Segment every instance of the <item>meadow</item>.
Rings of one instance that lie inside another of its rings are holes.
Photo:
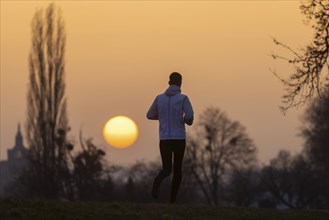
[[[173,205],[167,204],[146,204],[102,202],[62,202],[50,200],[38,200],[16,199],[5,199],[0,201],[0,220],[19,219],[29,219],[33,220],[42,219],[48,220],[69,219],[80,220],[84,219],[97,220],[109,219],[114,220],[128,220],[132,219],[137,220],[142,219],[149,220],[181,220],[185,219],[192,220],[221,220],[286,220],[328,220],[329,213],[322,211],[298,210],[281,210],[250,208],[235,208],[229,207],[207,206],[191,205],[177,204]]]

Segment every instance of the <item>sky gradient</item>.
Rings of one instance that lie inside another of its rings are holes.
[[[287,76],[293,69],[285,63],[274,61],[270,56],[272,52],[283,54],[287,53],[272,42],[271,37],[275,37],[294,48],[301,48],[312,39],[312,28],[303,23],[304,18],[299,9],[300,1],[155,1],[60,1],[55,4],[61,8],[65,22],[67,36],[66,49],[66,76],[69,123],[72,129],[68,136],[78,146],[78,136],[80,127],[85,138],[93,138],[95,143],[105,149],[108,161],[112,163],[129,164],[137,160],[154,160],[159,158],[158,142],[158,122],[146,120],[146,112],[156,96],[167,88],[169,74],[174,71],[180,72],[183,76],[182,92],[189,96],[195,111],[195,123],[198,123],[198,116],[209,106],[215,106],[226,112],[231,119],[238,121],[247,128],[247,132],[254,141],[258,149],[258,159],[264,163],[276,156],[278,150],[285,149],[295,152],[301,151],[303,140],[298,136],[303,108],[290,110],[285,117],[278,108],[283,89],[281,84],[268,69],[274,67],[281,76]],[[36,9],[47,6],[51,2],[31,1],[1,1],[1,155],[0,159],[7,159],[6,149],[13,147],[18,121],[25,127],[27,105],[26,101],[29,69],[28,64],[28,56],[31,45],[31,21]],[[139,138],[132,147],[125,149],[115,149],[107,145],[102,136],[102,129],[107,120],[116,115],[126,115],[135,121],[139,129]]]

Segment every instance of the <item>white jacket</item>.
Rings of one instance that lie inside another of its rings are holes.
[[[147,113],[147,118],[151,120],[159,120],[160,125],[159,130],[160,140],[179,139],[186,139],[185,124],[192,125],[194,116],[193,109],[188,97],[187,95],[181,94],[181,91],[179,87],[175,85],[171,85],[164,93],[157,96],[154,101]]]

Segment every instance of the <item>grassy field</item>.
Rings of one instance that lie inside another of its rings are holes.
[[[7,200],[0,200],[0,220],[15,219],[29,219],[33,220],[50,219],[58,220],[67,219],[73,219],[77,220],[84,219],[90,219],[101,220],[105,219],[118,220],[132,219],[171,220],[181,219],[191,220],[195,219],[214,220],[277,220],[328,220],[329,212],[314,211],[276,210],[248,208],[235,208],[213,207],[204,206],[182,205],[145,204],[121,203],[91,202],[63,202],[43,200],[18,200],[11,199]]]

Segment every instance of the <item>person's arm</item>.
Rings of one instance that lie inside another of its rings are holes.
[[[185,123],[190,126],[193,124],[194,116],[194,114],[193,109],[188,97],[186,96],[184,99],[183,105],[184,117],[184,123]]]
[[[158,120],[158,111],[157,98],[155,98],[155,99],[147,113],[146,117],[150,120]]]

